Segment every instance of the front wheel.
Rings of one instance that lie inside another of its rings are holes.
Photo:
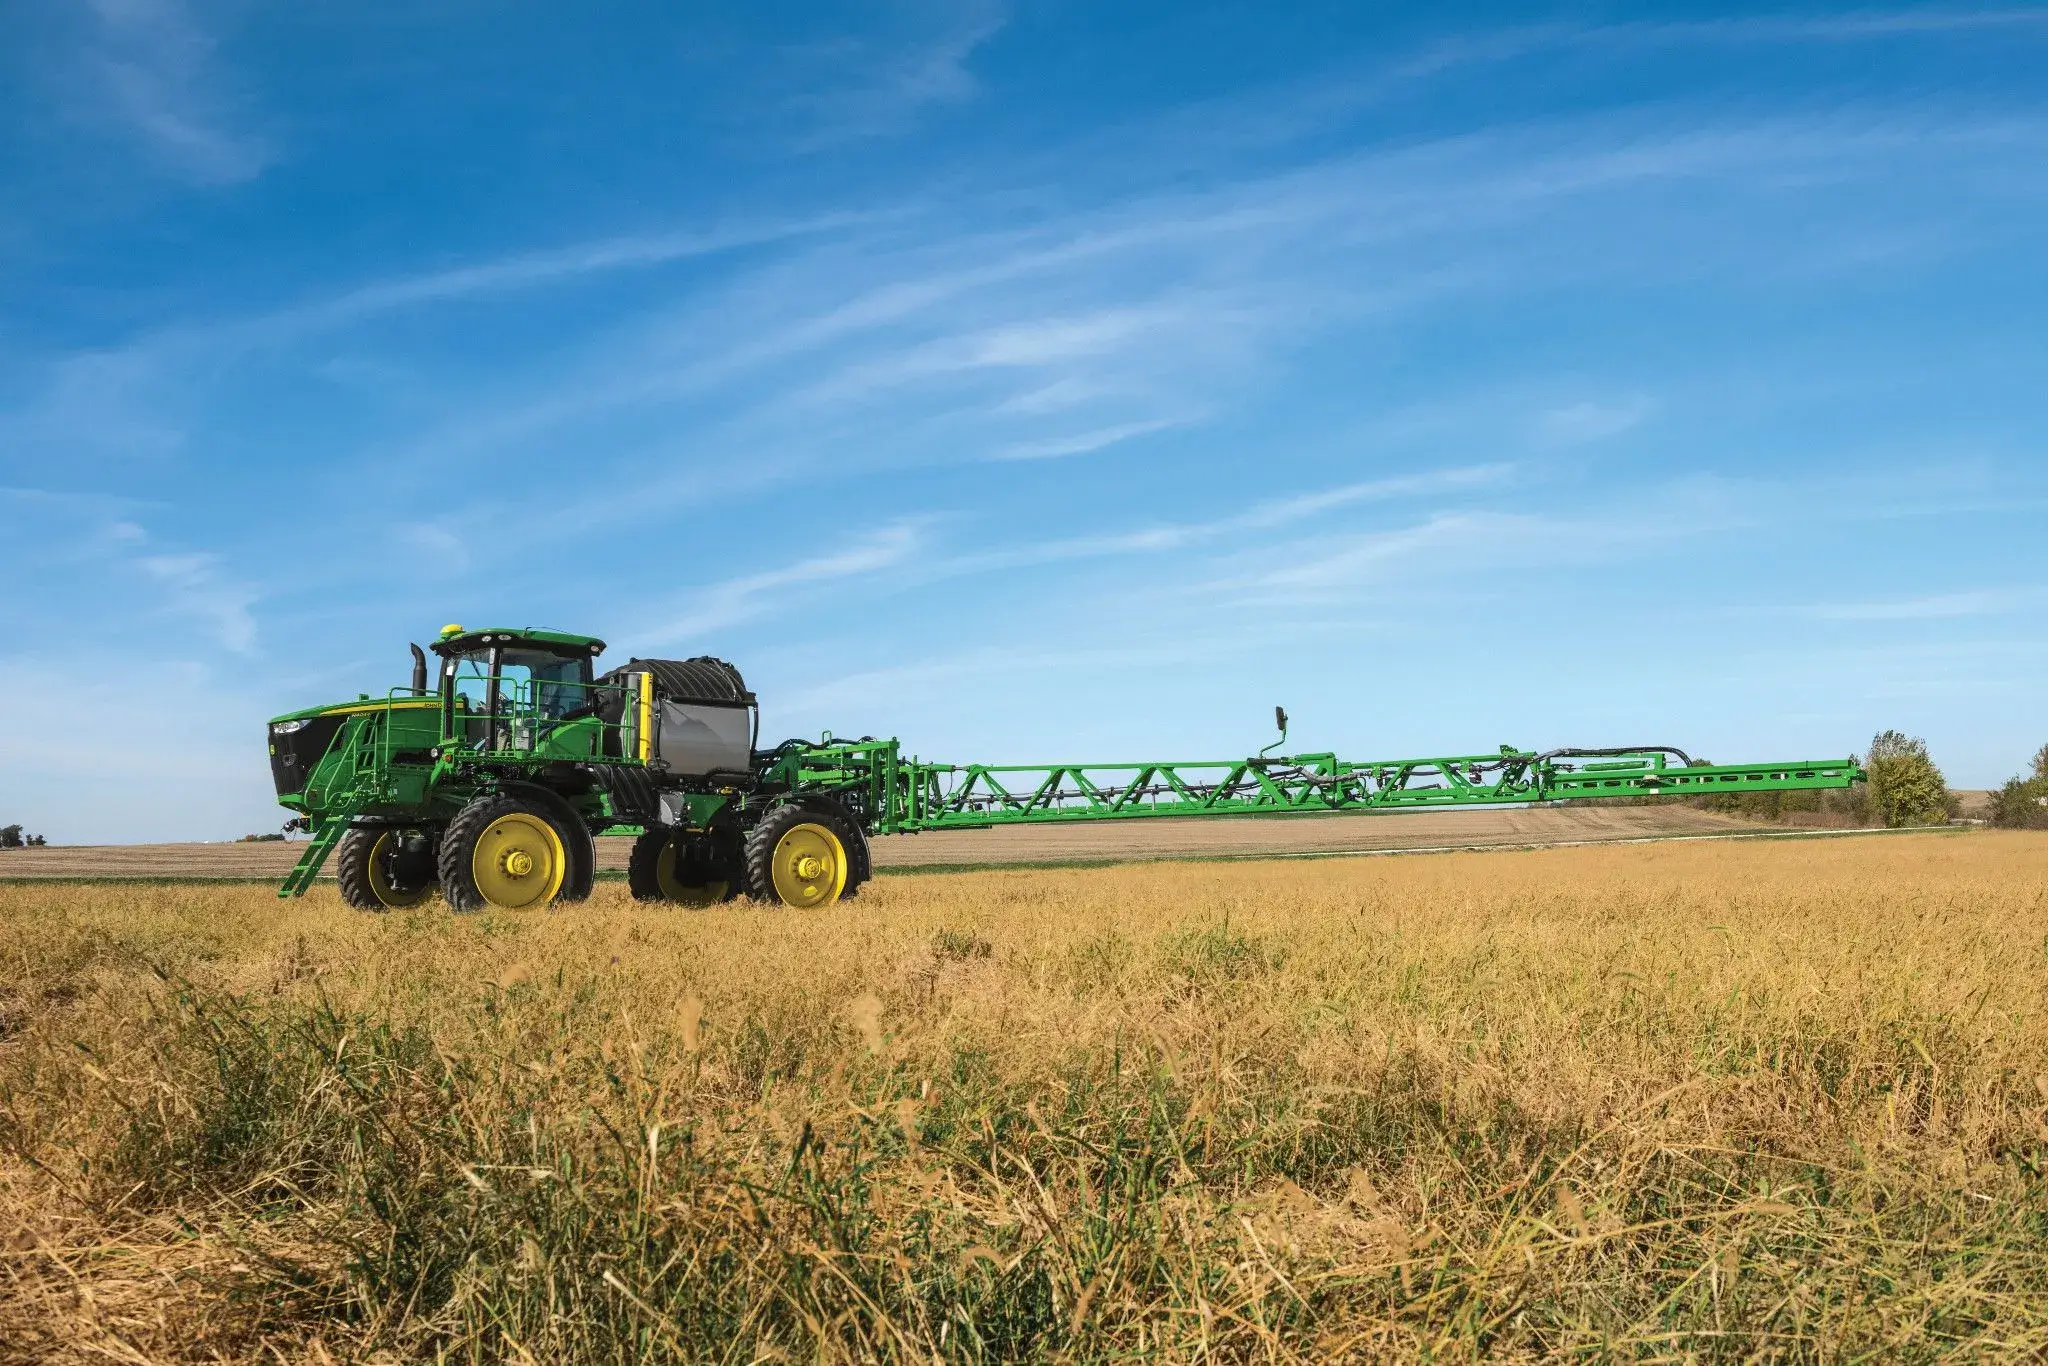
[[[432,836],[428,831],[356,826],[345,833],[336,851],[336,875],[341,894],[347,905],[371,912],[413,908],[432,898],[438,879]]]
[[[801,806],[787,805],[771,810],[749,835],[746,847],[747,892],[753,898],[805,909],[826,907],[837,901],[846,889],[850,862],[846,846],[830,818]]]
[[[475,911],[490,907],[515,911],[547,906],[557,898],[571,869],[571,857],[563,833],[543,809],[508,793],[478,797],[462,809],[449,825],[442,839],[439,862],[443,894],[454,911]]]

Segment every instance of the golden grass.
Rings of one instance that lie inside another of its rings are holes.
[[[641,909],[608,884],[589,905],[539,916],[357,915],[326,890],[281,905],[263,888],[0,885],[0,1356],[177,1359],[445,1354],[466,1359],[1282,1357],[1548,1355],[2038,1357],[2048,1345],[2048,836],[1980,833],[1278,863],[1175,864],[884,878],[833,912]]]

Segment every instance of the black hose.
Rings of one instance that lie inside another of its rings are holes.
[[[1641,746],[1602,748],[1564,748],[1551,750],[1535,756],[1536,763],[1559,758],[1588,757],[1620,757],[1640,754],[1663,753],[1676,756],[1683,767],[1692,767],[1696,765],[1687,753],[1678,747],[1666,745],[1647,745]]]

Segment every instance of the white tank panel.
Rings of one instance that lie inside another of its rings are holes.
[[[752,728],[750,707],[664,701],[658,703],[658,731],[656,753],[671,774],[697,775],[721,771],[746,772],[751,770]]]

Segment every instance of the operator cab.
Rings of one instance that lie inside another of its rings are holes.
[[[593,659],[605,649],[605,642],[589,637],[527,628],[470,630],[451,624],[431,647],[441,660],[439,693],[451,719],[451,731],[474,742],[484,740],[490,717],[515,718],[527,725],[547,726],[596,712],[602,694],[594,688]],[[505,747],[506,737],[501,734],[493,748]]]

